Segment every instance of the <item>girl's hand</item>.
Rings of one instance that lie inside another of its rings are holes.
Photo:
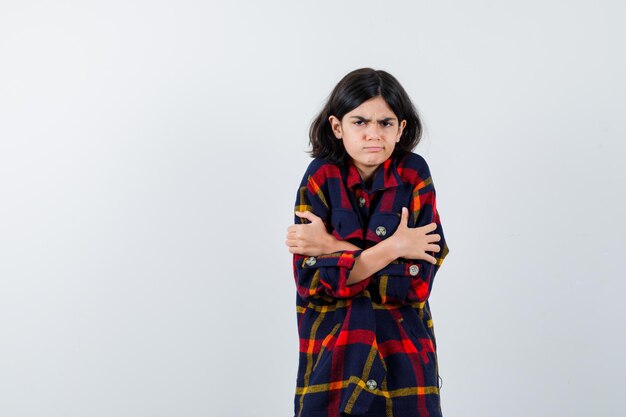
[[[288,227],[287,238],[285,242],[291,253],[309,256],[316,256],[333,252],[334,245],[337,240],[327,231],[324,223],[321,218],[308,211],[300,212],[296,211],[295,214],[301,218],[309,220],[310,224],[295,224]]]
[[[393,240],[394,246],[398,257],[402,257],[408,259],[422,259],[435,264],[437,259],[426,252],[428,251],[440,252],[440,246],[432,243],[440,240],[440,234],[427,234],[437,229],[437,223],[433,222],[424,226],[413,228],[408,228],[408,209],[403,207],[399,226],[392,236],[386,240]]]

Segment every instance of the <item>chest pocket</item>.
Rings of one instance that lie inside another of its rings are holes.
[[[396,230],[400,222],[400,214],[392,211],[381,211],[373,214],[370,218],[365,238],[366,240],[377,243],[391,236]]]
[[[332,232],[335,237],[342,240],[353,239],[363,240],[363,231],[360,224],[359,219],[356,213],[350,210],[338,208],[332,210],[331,217]]]

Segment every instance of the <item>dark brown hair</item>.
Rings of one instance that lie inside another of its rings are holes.
[[[400,121],[406,120],[406,124],[399,142],[395,146],[392,157],[412,151],[416,147],[420,140],[422,132],[422,124],[416,109],[403,87],[392,75],[382,70],[375,70],[371,68],[362,68],[353,71],[344,76],[334,88],[323,108],[313,121],[309,130],[309,138],[312,149],[310,152],[311,156],[325,158],[329,163],[343,164],[349,161],[349,157],[341,140],[337,140],[333,133],[328,119],[332,114],[341,121],[345,114],[351,111],[369,99],[380,96],[383,98]]]

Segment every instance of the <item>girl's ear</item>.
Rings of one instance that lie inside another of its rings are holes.
[[[331,127],[332,130],[335,136],[338,140],[342,139],[343,134],[341,126],[341,122],[336,116],[332,115],[330,117],[329,115],[329,120]]]
[[[402,136],[403,131],[406,126],[406,120],[402,120],[402,121],[399,126],[397,139],[396,142],[399,142]]]

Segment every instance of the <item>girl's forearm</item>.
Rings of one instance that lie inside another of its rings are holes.
[[[396,254],[391,240],[385,240],[368,249],[364,250],[356,259],[347,281],[347,285],[353,285],[365,279],[385,267],[399,257]],[[338,240],[333,237],[327,248],[329,253],[345,250],[359,250],[361,248],[349,242]]]
[[[345,250],[357,250],[361,249],[361,248],[357,246],[346,241],[339,240],[333,237],[331,241],[327,247],[327,252],[325,253],[331,253],[340,251]]]
[[[394,244],[393,239],[388,239],[378,243],[374,246],[363,251],[361,253],[356,259],[348,278],[347,285],[351,285],[359,282],[367,278],[373,274],[379,271],[398,258]]]

